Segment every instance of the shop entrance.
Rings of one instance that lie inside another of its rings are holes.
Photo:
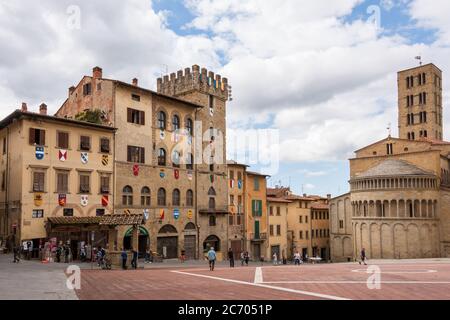
[[[137,250],[140,257],[144,256],[149,247],[149,234],[146,228],[142,226],[140,226],[138,232],[138,246]],[[133,228],[129,228],[125,234],[124,236],[123,243],[123,248],[126,250],[131,250],[132,246],[132,240]]]

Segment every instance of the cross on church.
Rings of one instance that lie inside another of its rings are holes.
[[[391,123],[388,123],[388,127],[387,127],[389,138],[391,135]]]

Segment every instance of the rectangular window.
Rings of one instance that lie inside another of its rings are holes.
[[[85,173],[81,174],[80,173],[79,180],[80,180],[79,191],[81,193],[90,193],[90,175]]]
[[[68,185],[69,173],[65,172],[59,172],[56,174],[57,178],[57,186],[56,188],[58,193],[68,193]]]
[[[90,151],[91,147],[91,143],[90,138],[89,136],[80,136],[80,150],[85,151]]]
[[[103,153],[109,153],[110,151],[110,140],[107,138],[101,138],[100,141],[100,152]]]
[[[29,142],[31,145],[35,145],[44,146],[45,144],[45,130],[30,128],[29,133]]]
[[[281,234],[281,225],[277,225],[277,236],[280,236]]]
[[[33,210],[32,213],[32,218],[43,218],[44,216],[44,210],[40,209],[38,210]]]
[[[299,234],[299,238],[302,239],[303,239],[303,231],[300,231]]]
[[[306,239],[309,239],[309,231],[306,231],[305,233]]]
[[[277,210],[277,216],[281,216],[281,208],[279,207],[278,206],[276,212]]]
[[[237,217],[237,222],[236,223],[237,225],[241,225],[242,223],[242,215],[239,214],[235,217]]]
[[[303,223],[303,216],[299,216],[299,223]]]
[[[83,85],[83,94],[84,96],[89,95],[92,93],[92,84],[90,83],[86,83],[88,84]]]
[[[74,214],[74,212],[72,208],[64,208],[63,211],[63,216],[66,217],[72,217]]]
[[[340,229],[343,229],[344,227],[344,222],[345,221],[341,220],[340,219],[339,224]]]
[[[269,212],[270,216],[273,216],[273,208],[271,205],[269,208]]]
[[[105,214],[105,209],[96,209],[96,216],[104,216]]]
[[[136,94],[132,94],[131,97],[133,101],[141,102],[140,101],[140,96]]]
[[[103,194],[109,194],[110,192],[110,179],[109,175],[104,175],[100,177],[100,193]]]
[[[234,195],[230,195],[230,205],[234,205]]]
[[[128,162],[139,163],[145,163],[145,148],[133,146],[128,146],[127,155],[127,160]]]
[[[33,192],[44,192],[45,188],[44,189],[45,181],[45,173],[43,172],[34,172],[33,175]]]
[[[258,177],[254,177],[254,191],[259,191],[260,186],[259,185],[259,179]]]
[[[242,204],[242,197],[240,194],[238,197],[238,205],[241,206]]]
[[[308,216],[305,216],[305,223],[308,223]]]
[[[229,225],[234,225],[234,215],[229,215]]]
[[[230,180],[234,180],[234,171],[232,170],[230,170]]]
[[[57,147],[63,149],[68,149],[69,147],[69,133],[67,132],[59,132],[58,130],[57,135]]]
[[[140,125],[145,125],[145,112],[129,108],[127,110],[127,121],[128,123],[132,123]]]
[[[271,224],[269,228],[270,236],[273,236],[274,234],[274,226],[272,225]]]
[[[253,216],[262,216],[262,200],[252,200],[252,212]]]
[[[237,174],[237,179],[240,181],[242,181],[242,174],[239,170]]]

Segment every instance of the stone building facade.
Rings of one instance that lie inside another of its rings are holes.
[[[185,70],[158,80],[157,92],[140,87],[136,78],[130,83],[104,78],[102,68],[94,67],[92,76],[84,76],[77,86],[69,88],[69,97],[56,114],[61,117],[72,118],[78,113],[87,109],[100,109],[105,123],[118,128],[115,140],[116,154],[114,164],[116,174],[114,184],[116,197],[115,206],[116,213],[144,213],[147,218],[146,224],[139,229],[139,251],[143,253],[149,249],[167,258],[177,258],[184,252],[188,259],[200,258],[205,250],[211,246],[216,247],[220,259],[227,248],[228,210],[228,182],[226,176],[225,148],[226,138],[225,116],[228,93],[227,80],[194,66]],[[129,227],[123,227],[119,233],[116,247],[131,247]],[[212,150],[213,158],[205,156],[204,150]]]
[[[425,100],[422,95],[420,107],[421,122],[418,126],[405,116],[405,109],[416,118],[415,105],[405,105],[403,101],[416,92],[427,92],[426,96],[438,99],[441,86],[441,72],[432,64],[399,72],[399,115],[400,139],[389,137],[357,151],[355,158],[350,160],[350,193],[332,199],[330,206],[331,222],[331,238],[332,260],[337,261],[346,261],[358,258],[360,251],[364,248],[369,259],[391,259],[445,257],[450,256],[450,248],[449,171],[450,143],[442,141],[443,129],[441,119],[442,113],[436,100],[430,98]],[[410,135],[418,130],[420,137]]]
[[[228,174],[229,186],[228,190],[229,198],[229,211],[230,213],[229,217],[228,236],[228,247],[232,249],[236,260],[239,259],[241,254],[245,249],[246,240],[245,235],[246,198],[247,183],[246,178],[246,172],[248,165],[240,164],[234,161],[227,161],[228,167]]]

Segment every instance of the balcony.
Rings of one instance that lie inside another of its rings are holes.
[[[215,208],[201,207],[199,209],[199,213],[202,214],[227,214],[230,212],[228,206],[216,206]]]
[[[253,242],[262,242],[266,240],[267,240],[267,233],[258,233],[260,234],[251,233],[250,236],[250,240]]]

